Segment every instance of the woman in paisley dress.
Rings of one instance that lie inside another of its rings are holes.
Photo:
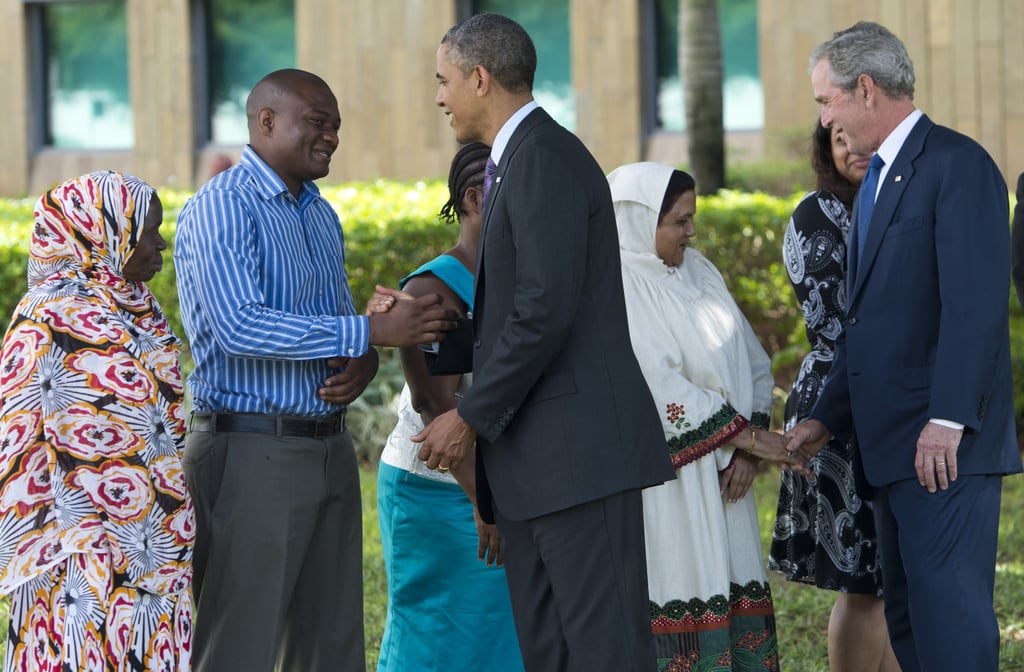
[[[831,672],[899,670],[889,642],[883,612],[881,573],[871,505],[858,494],[855,484],[854,445],[834,440],[810,461],[811,477],[790,471],[782,471],[777,515],[769,557],[769,568],[782,572],[787,579],[838,592],[827,630]],[[809,415],[833,362],[835,341],[842,330],[845,313],[846,243],[852,205],[871,157],[849,153],[841,128],[824,129],[819,120],[812,141],[812,163],[817,179],[817,190],[806,195],[794,212],[784,235],[784,261],[804,316],[810,348],[794,381],[785,410],[786,431]]]
[[[180,460],[184,432],[182,388],[178,362],[179,344],[145,282],[160,270],[166,245],[159,232],[163,208],[154,190],[140,179],[114,172],[97,172],[69,180],[44,194],[36,205],[28,268],[28,290],[14,312],[0,355],[0,592],[11,596],[4,671],[171,671],[186,672],[190,666],[191,622],[190,580],[194,518]]]
[[[658,407],[677,479],[643,491],[644,518],[652,626],[660,671],[720,670],[778,670],[778,654],[773,603],[762,556],[757,513],[751,486],[759,457],[790,462],[781,435],[768,431],[773,385],[769,359],[713,264],[688,244],[695,233],[696,194],[693,177],[667,166],[650,162],[625,165],[608,175],[619,233],[623,281],[632,346]]]

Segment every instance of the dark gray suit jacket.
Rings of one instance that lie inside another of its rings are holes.
[[[579,140],[537,108],[517,127],[503,155],[487,200],[477,262],[474,321],[473,384],[459,404],[459,413],[478,433],[478,501],[482,515],[490,519],[490,496],[508,519],[525,520],[628,490],[649,486],[675,478],[658,412],[633,353],[626,319],[616,227],[608,183],[598,164]]]

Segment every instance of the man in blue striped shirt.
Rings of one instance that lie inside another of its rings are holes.
[[[361,506],[357,466],[351,438],[345,427],[345,406],[359,396],[376,373],[378,358],[372,345],[401,346],[435,341],[454,325],[437,297],[398,301],[388,313],[357,316],[344,269],[344,241],[339,219],[311,180],[326,176],[339,140],[340,117],[336,98],[320,77],[300,70],[282,70],[269,74],[253,88],[246,105],[250,140],[238,165],[214,177],[187,202],[178,219],[175,255],[182,316],[196,366],[188,381],[193,407],[184,465],[196,511],[194,669],[198,672],[271,672],[277,660],[285,671],[364,670],[361,562]]]

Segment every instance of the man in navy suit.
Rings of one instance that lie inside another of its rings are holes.
[[[1012,261],[1012,279],[1020,305],[1024,308],[1024,172],[1018,176],[1016,191],[1016,200],[1011,231],[1012,247],[1011,257]]]
[[[484,221],[477,261],[472,384],[457,408],[436,418],[415,440],[425,442],[419,456],[433,469],[464,471],[475,439],[478,506],[483,516],[493,513],[499,529],[516,626],[526,670],[654,670],[656,665],[649,616],[641,489],[674,478],[658,413],[634,355],[628,333],[616,227],[609,188],[602,170],[581,142],[538,107],[531,94],[537,54],[523,27],[503,16],[483,13],[451,28],[437,52],[438,105],[443,108],[459,142],[480,141],[492,146],[493,180],[485,190]]]
[[[865,178],[853,215],[847,283],[847,322],[830,375],[810,419],[789,431],[789,449],[815,453],[832,434],[857,437],[862,484],[871,487],[882,558],[887,624],[902,671],[998,670],[999,631],[992,604],[1002,476],[1022,470],[1015,437],[1008,329],[1008,277],[1010,272],[1007,187],[996,165],[982,147],[969,138],[934,123],[913,106],[914,68],[902,42],[880,24],[860,22],[817,47],[810,58],[811,81],[823,125],[843,127],[851,153],[878,155],[876,179]]]

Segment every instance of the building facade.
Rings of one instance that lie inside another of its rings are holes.
[[[342,114],[341,144],[328,181],[378,178],[418,179],[443,176],[456,145],[446,119],[435,107],[435,51],[446,28],[477,10],[508,13],[525,25],[539,46],[538,100],[584,140],[605,168],[646,158],[677,164],[686,162],[684,131],[673,111],[682,109],[675,60],[675,18],[679,0],[0,0],[0,87],[7,126],[0,136],[0,196],[34,195],[71,175],[110,167],[137,174],[156,185],[189,188],[202,183],[219,157],[236,158],[245,140],[244,95],[259,76],[279,67],[298,67],[321,74],[338,96]],[[816,115],[807,74],[807,56],[814,45],[860,18],[882,21],[905,40],[918,70],[917,102],[933,119],[977,138],[997,160],[1009,181],[1024,169],[1024,40],[1024,0],[863,0],[855,5],[841,0],[718,0],[726,64],[726,123],[731,156],[741,159],[772,155],[796,137],[807,138]]]

